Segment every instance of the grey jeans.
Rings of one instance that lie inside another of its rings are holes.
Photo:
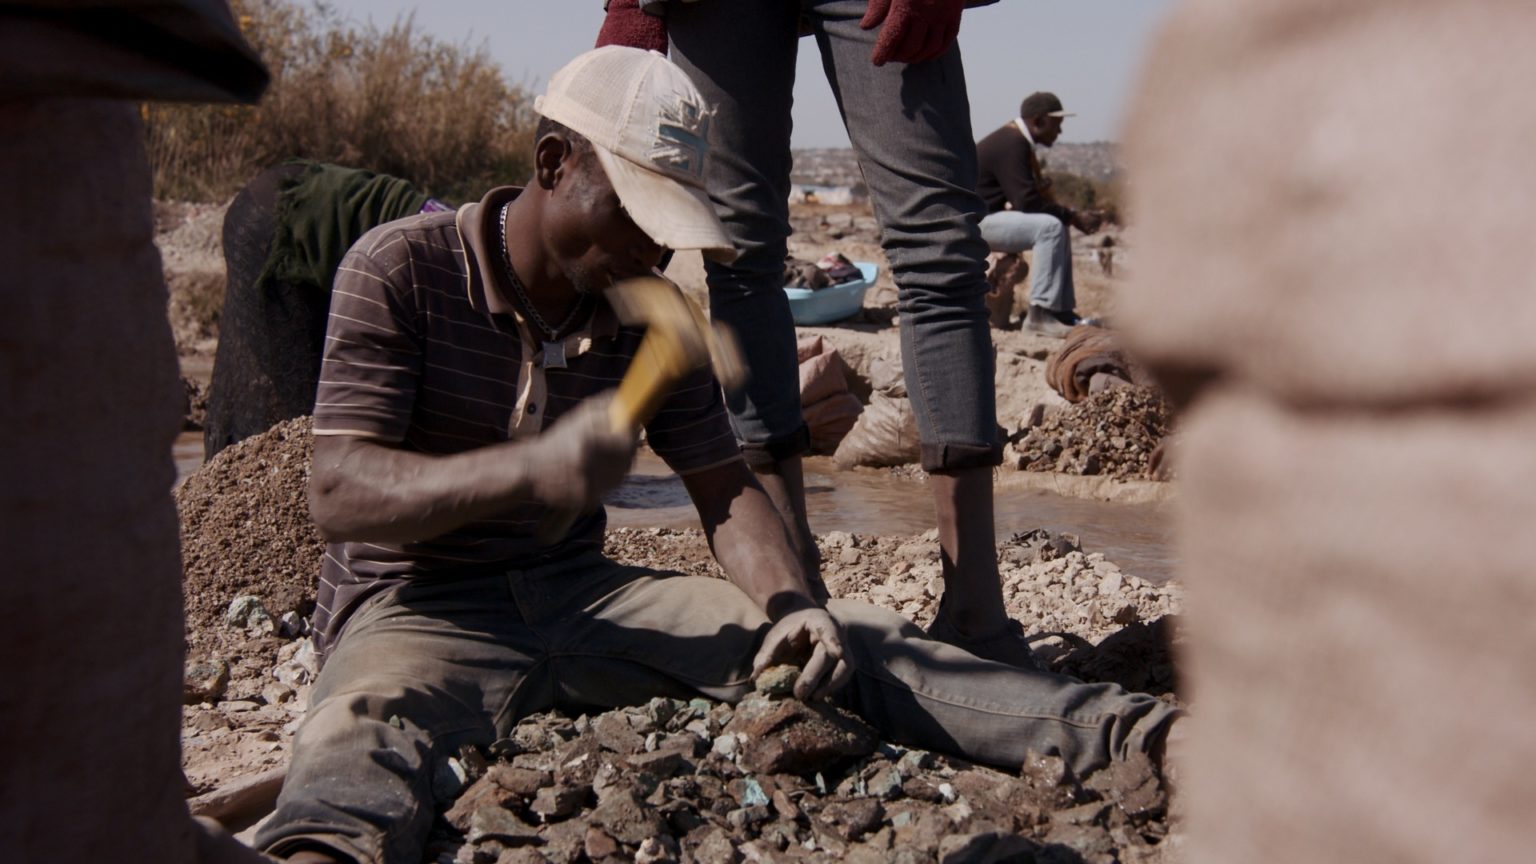
[[[292,765],[274,816],[255,839],[257,847],[281,856],[314,843],[368,862],[419,862],[435,809],[431,780],[436,764],[466,744],[489,745],[529,713],[555,708],[574,713],[642,703],[654,697],[738,699],[750,691],[749,664],[769,623],[745,594],[727,581],[626,567],[590,553],[540,568],[461,580],[412,583],[376,597],[350,621],[318,680],[307,717],[295,737]],[[1082,773],[1158,745],[1175,713],[1165,702],[1109,684],[1092,684],[980,660],[954,647],[928,640],[911,621],[866,603],[834,600],[828,608],[842,624],[856,676],[838,698],[893,740],[1016,770],[1029,750],[1058,753]]]
[[[898,289],[903,364],[922,445],[925,470],[952,470],[998,464],[1001,455],[995,420],[994,363],[985,298],[985,247],[976,225],[986,208],[974,191],[977,168],[963,68],[958,47],[932,62],[874,67],[869,59],[878,30],[860,30],[865,0],[716,0],[670,4],[667,18],[672,56],[717,110],[705,178],[717,210],[741,255],[732,265],[707,264],[712,316],[736,329],[752,376],[745,390],[727,401],[735,430],[751,463],[795,453],[802,426],[793,323],[782,287],[789,222],[791,104],[801,15],[808,21],[882,228],[882,244]]]
[[[1049,214],[1006,210],[988,214],[980,223],[981,235],[993,251],[1011,253],[1033,250],[1030,303],[1055,312],[1070,313],[1076,309],[1069,228],[1058,218]]]

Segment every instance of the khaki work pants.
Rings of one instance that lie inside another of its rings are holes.
[[[467,743],[486,747],[528,714],[554,708],[574,712],[645,703],[653,697],[739,699],[750,691],[750,662],[769,623],[748,597],[728,581],[625,567],[590,552],[562,562],[504,574],[411,583],[377,596],[349,622],[320,676],[309,713],[296,738],[293,764],[274,817],[257,838],[258,847],[280,855],[316,842],[366,862],[418,862],[437,804],[431,797],[435,765]],[[1058,753],[1084,773],[1159,742],[1175,711],[1151,696],[980,660],[952,646],[927,640],[910,620],[866,603],[833,600],[829,609],[844,627],[846,646],[858,673],[839,699],[893,740],[1010,768],[1021,766],[1027,750]]]

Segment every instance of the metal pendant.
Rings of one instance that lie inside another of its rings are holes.
[[[562,369],[567,367],[565,343],[561,342],[543,342],[543,360],[542,364],[545,369]]]

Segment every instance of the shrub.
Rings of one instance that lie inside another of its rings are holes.
[[[149,104],[143,108],[156,197],[206,201],[224,201],[261,168],[289,158],[308,158],[371,169],[411,180],[428,193],[457,202],[478,196],[489,186],[523,181],[531,170],[532,102],[523,87],[509,84],[483,47],[447,44],[417,31],[410,16],[384,28],[348,25],[324,4],[303,7],[287,0],[231,0],[244,34],[266,62],[274,80],[258,106]]]
[[[1056,201],[1075,210],[1104,210],[1113,214],[1118,212],[1118,191],[1114,185],[1072,173],[1048,171],[1045,176],[1050,182],[1051,193]]]

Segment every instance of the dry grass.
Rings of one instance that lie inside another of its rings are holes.
[[[1063,171],[1049,171],[1045,174],[1051,185],[1051,192],[1056,200],[1076,210],[1103,210],[1118,214],[1121,195],[1117,184]]]
[[[522,87],[508,83],[482,47],[446,44],[417,31],[409,16],[384,29],[349,25],[324,6],[302,7],[286,0],[234,0],[231,4],[247,38],[262,55],[274,81],[258,106],[148,105],[144,109],[156,197],[204,201],[225,200],[262,167],[290,158],[302,157],[366,168],[410,179],[429,193],[455,201],[475,197],[492,185],[522,181],[529,172],[533,117],[530,97]]]

